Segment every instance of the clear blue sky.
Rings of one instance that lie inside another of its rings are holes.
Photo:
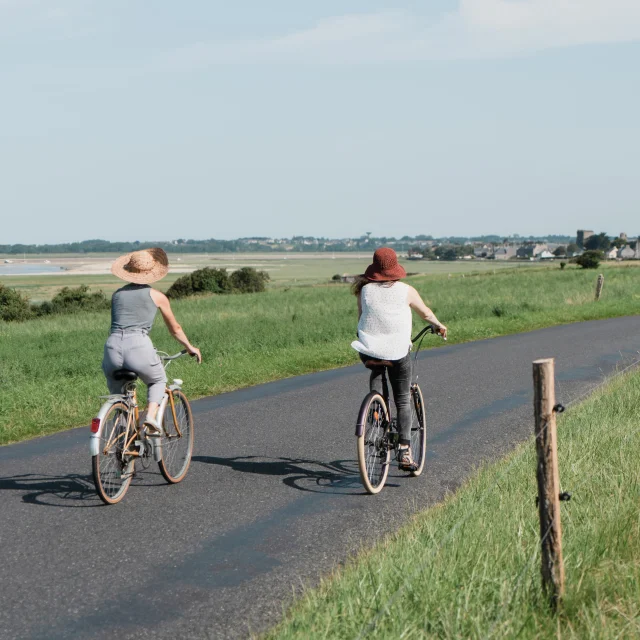
[[[316,3],[293,1],[0,0],[0,244],[60,242],[96,238],[129,240],[213,237],[315,235],[331,236],[429,234],[442,235],[574,233],[578,227],[613,233],[640,233],[640,2],[629,0],[436,0],[432,1],[326,0]]]

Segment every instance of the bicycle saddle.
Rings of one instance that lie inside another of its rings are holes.
[[[388,360],[384,360],[370,359],[364,363],[365,367],[371,369],[383,367],[394,367],[393,362]]]
[[[136,380],[138,376],[135,372],[125,369],[122,369],[114,371],[113,376],[114,380],[121,381],[132,381]]]

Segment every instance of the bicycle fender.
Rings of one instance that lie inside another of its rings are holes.
[[[90,450],[91,456],[95,456],[99,454],[100,446],[100,439],[103,427],[103,420],[110,408],[115,404],[123,400],[123,396],[114,396],[116,397],[111,397],[102,405],[98,414],[96,417],[100,419],[100,427],[97,433],[91,433],[90,442]]]

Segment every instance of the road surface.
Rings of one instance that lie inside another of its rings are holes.
[[[557,400],[567,402],[598,384],[606,376],[638,357],[640,346],[640,316],[569,325],[473,343],[445,347],[421,353],[416,370],[426,399],[429,436],[427,468],[421,479],[410,479],[393,469],[381,495],[364,495],[357,473],[354,425],[360,402],[367,389],[367,372],[361,365],[294,378],[193,402],[197,430],[193,464],[184,483],[168,487],[153,467],[135,479],[123,503],[107,508],[96,497],[90,476],[87,427],[0,449],[0,548],[2,552],[2,579],[0,583],[0,638],[239,638],[265,629],[279,620],[294,591],[311,584],[354,552],[401,525],[414,511],[431,506],[456,489],[480,462],[497,459],[533,433],[531,361],[541,357],[557,357]]]

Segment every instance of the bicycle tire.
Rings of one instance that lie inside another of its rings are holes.
[[[387,406],[382,396],[375,392],[370,392],[364,399],[360,409],[358,420],[359,429],[362,424],[361,432],[357,437],[358,464],[362,483],[368,493],[374,495],[381,491],[386,481],[389,472],[390,454],[387,439],[389,431],[389,414]]]
[[[92,474],[97,493],[104,503],[110,505],[116,504],[122,500],[130,485],[133,473],[125,473],[125,469],[133,462],[123,460],[122,446],[124,442],[124,432],[126,428],[129,411],[128,407],[122,402],[117,402],[112,405],[102,421],[100,429],[100,449],[97,455],[92,456]]]
[[[409,472],[411,476],[416,477],[420,476],[424,469],[426,458],[426,444],[427,440],[425,408],[423,396],[420,388],[416,382],[411,388],[412,418],[411,441],[411,448],[414,461],[418,464],[418,468],[414,471]]]
[[[173,394],[177,420],[179,424],[179,432],[176,428],[169,400],[164,410],[163,425],[163,434],[160,439],[161,447],[161,458],[159,462],[159,468],[167,483],[174,484],[181,482],[187,474],[191,460],[194,438],[194,423],[190,405],[184,393],[179,390],[173,390]]]

